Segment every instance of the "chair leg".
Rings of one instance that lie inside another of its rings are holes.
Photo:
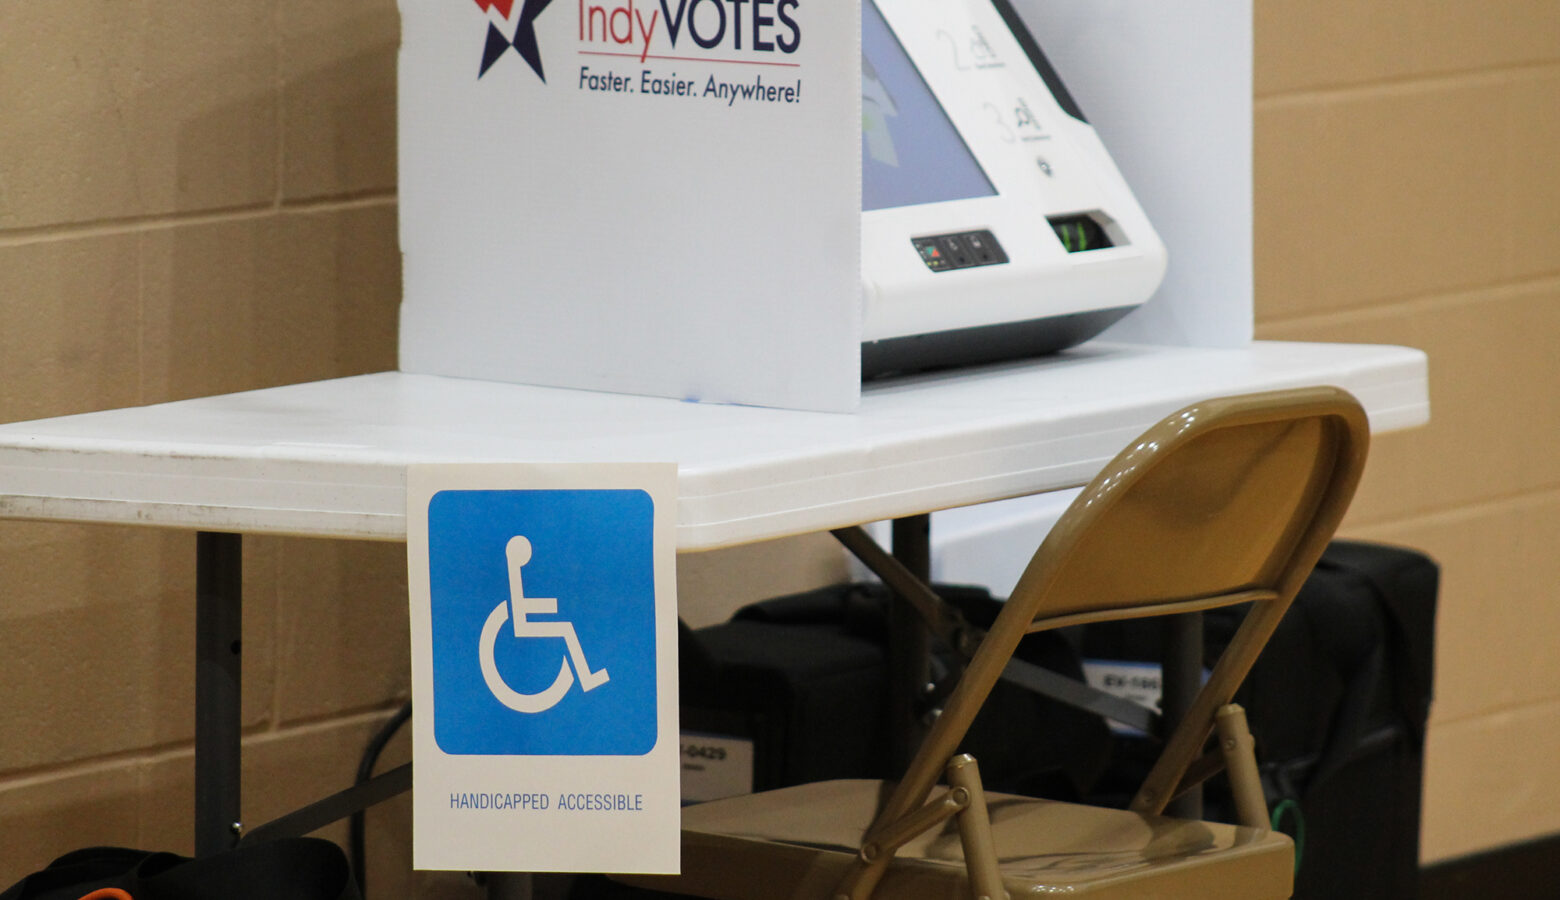
[[[946,778],[952,789],[966,791],[969,804],[958,813],[957,822],[973,900],[1009,900],[1003,885],[983,786],[975,758],[967,754],[961,754],[950,761],[946,769]]]
[[[1254,741],[1250,733],[1243,707],[1232,703],[1221,708],[1215,718],[1220,749],[1223,755],[1235,805],[1237,818],[1240,824],[1264,831],[1270,830],[1271,826],[1254,754]]]
[[[943,770],[950,789],[903,818],[878,826],[867,835],[854,863],[847,871],[832,894],[832,900],[869,900],[899,848],[915,837],[952,818],[956,819],[965,858],[972,900],[1011,900],[1002,883],[984,791],[975,759],[967,754],[959,754]]]
[[[869,900],[898,850],[910,840],[952,818],[969,806],[969,791],[951,788],[904,817],[875,828],[867,834],[854,862],[844,875],[833,895],[833,900]]]

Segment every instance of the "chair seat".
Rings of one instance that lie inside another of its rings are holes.
[[[1188,821],[989,792],[987,799],[996,847],[1006,887],[1013,900],[1032,895],[1062,894],[1104,898],[1289,898],[1292,885],[1293,845],[1285,835],[1238,826]],[[852,780],[816,783],[707,803],[684,809],[682,876],[675,877],[622,877],[623,881],[658,890],[727,900],[829,900],[838,881],[850,865],[885,791],[882,781]],[[919,836],[900,850],[874,897],[898,900],[970,900],[959,835],[951,820],[941,829]]]

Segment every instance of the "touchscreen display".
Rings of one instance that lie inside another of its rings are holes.
[[[994,195],[994,188],[872,1],[862,0],[862,211]]]

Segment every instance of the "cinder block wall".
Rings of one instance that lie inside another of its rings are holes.
[[[1355,3],[1342,0],[1257,0],[1255,197],[1258,337],[1268,339],[1397,343],[1426,349],[1431,359],[1432,422],[1427,428],[1378,438],[1347,532],[1423,548],[1443,563],[1436,691],[1428,743],[1421,856],[1429,862],[1560,831],[1560,683],[1551,674],[1560,644],[1560,456],[1553,443],[1560,429],[1560,166],[1560,4],[1550,0]]]
[[[1548,0],[1347,5],[1339,0],[1260,0],[1257,4],[1257,227],[1259,332],[1263,338],[1392,342],[1424,347],[1433,354],[1434,425],[1381,440],[1350,532],[1425,547],[1446,564],[1437,704],[1431,735],[1423,856],[1432,861],[1560,829],[1560,780],[1550,770],[1560,724],[1560,692],[1543,667],[1560,620],[1550,599],[1560,568],[1549,546],[1560,531],[1560,466],[1543,442],[1556,418],[1553,336],[1560,334],[1560,181],[1547,161],[1560,135],[1560,7]],[[22,420],[393,368],[399,261],[396,249],[394,59],[398,24],[393,0],[133,0],[0,0],[0,421]],[[73,847],[105,842],[189,851],[193,535],[124,528],[0,522],[0,886]],[[404,563],[400,546],[277,539],[246,540],[244,817],[255,824],[348,782],[364,742],[406,695]],[[827,543],[805,542],[685,558],[679,580],[687,599],[754,597],[841,576]],[[372,896],[470,896],[463,877],[407,874],[405,801],[374,811],[369,821]],[[405,739],[390,746],[387,765],[406,758]]]
[[[396,234],[395,59],[399,25],[393,0],[131,0],[0,1],[0,420],[10,421],[170,400],[394,368],[400,265]],[[150,530],[6,522],[0,530],[0,886],[75,846],[107,843],[190,851],[194,535]],[[399,546],[252,538],[245,543],[245,816],[258,823],[350,782],[362,745],[407,688],[404,557]],[[384,897],[408,893],[404,865],[381,880]],[[376,838],[408,825],[403,809],[380,814]]]

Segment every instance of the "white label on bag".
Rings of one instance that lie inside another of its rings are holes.
[[[747,739],[690,732],[684,732],[681,737],[681,779],[682,799],[684,803],[695,803],[752,793],[754,786],[754,742]]]
[[[1081,662],[1085,679],[1091,687],[1159,712],[1162,692],[1162,668],[1156,663],[1115,660],[1086,659]],[[1112,731],[1124,734],[1142,734],[1140,730],[1123,725],[1112,720],[1106,720]]]

